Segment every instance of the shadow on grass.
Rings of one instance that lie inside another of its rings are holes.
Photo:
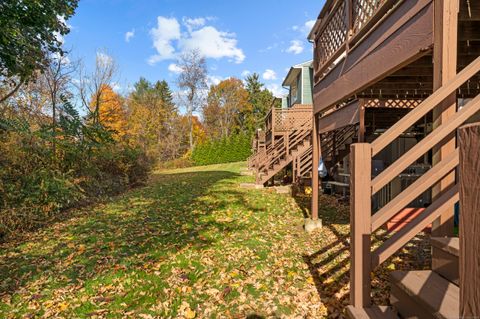
[[[349,304],[350,257],[350,244],[348,240],[349,233],[337,230],[341,225],[350,222],[345,214],[327,216],[327,220],[322,231],[328,231],[330,239],[322,248],[312,254],[302,256],[314,281],[317,292],[321,300],[327,307],[327,318],[343,318],[343,314],[338,311]],[[390,271],[397,270],[430,269],[431,261],[429,236],[422,231],[379,267],[373,270],[372,287],[372,299],[375,305],[389,305]],[[382,228],[372,235],[372,245],[377,246],[392,235]]]
[[[304,261],[307,265],[314,282],[317,292],[323,304],[327,306],[327,318],[336,318],[341,317],[341,313],[337,310],[343,308],[348,301],[349,295],[342,292],[349,282],[349,244],[345,236],[339,233],[334,226],[328,224],[324,226],[336,237],[332,242],[326,245],[319,250],[312,254],[303,256]]]
[[[349,224],[349,208],[348,204],[340,203],[336,196],[321,194],[319,196],[319,218],[326,224]],[[303,218],[311,218],[312,195],[307,195],[300,191],[296,190],[293,197],[297,204],[301,209],[303,213]]]
[[[11,295],[23,290],[41,278],[55,277],[55,285],[72,284],[81,284],[89,279],[106,274],[142,268],[150,262],[157,262],[186,248],[200,250],[215,244],[219,235],[224,236],[243,227],[234,221],[220,221],[214,218],[215,211],[223,209],[232,203],[245,206],[246,209],[255,210],[255,207],[249,207],[242,193],[230,190],[226,191],[224,186],[234,182],[238,174],[226,171],[205,171],[199,172],[157,174],[150,186],[134,190],[116,198],[110,203],[85,208],[71,218],[62,220],[27,238],[3,245],[0,257],[0,296]]]

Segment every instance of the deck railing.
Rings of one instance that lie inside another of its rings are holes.
[[[369,29],[369,25],[373,24],[381,18],[387,10],[401,0],[337,0],[331,2],[330,7],[323,9],[324,15],[315,34],[314,45],[315,49],[314,70],[314,82],[316,83],[321,79],[323,75],[343,53],[361,37],[365,31]]]
[[[406,153],[388,167],[381,173],[372,179],[371,169],[373,157],[378,154],[415,123],[438,106],[455,93],[458,88],[480,71],[480,57],[479,57],[400,120],[372,143],[360,143],[351,145],[351,212],[350,216],[351,234],[351,304],[356,307],[370,307],[371,280],[370,275],[371,271],[385,261],[427,226],[437,219],[440,215],[451,209],[453,217],[453,205],[459,200],[458,187],[453,178],[451,184],[443,183],[447,188],[433,199],[432,203],[410,223],[385,240],[379,247],[372,251],[371,246],[371,234],[390,220],[421,194],[430,189],[452,173],[459,164],[459,154],[458,149],[445,156],[428,171],[378,211],[372,215],[372,196],[401,174],[406,168],[423,155],[452,137],[458,128],[473,115],[480,111],[480,95],[474,98],[425,137]]]
[[[311,178],[312,168],[312,160],[313,148],[314,147],[310,146],[305,153],[304,153],[295,161],[294,166],[295,166],[293,171],[294,173],[293,179],[295,183],[299,178]]]
[[[258,165],[258,171],[266,173],[268,170],[273,169],[275,165],[281,161],[291,157],[293,152],[296,151],[299,146],[304,143],[305,139],[311,134],[312,122],[310,117],[310,120],[306,120],[302,123],[295,129],[277,139],[274,143],[270,144],[266,152],[264,157],[264,161]]]
[[[265,131],[267,144],[271,138],[275,136],[275,134],[281,134],[293,130],[297,129],[302,126],[305,121],[311,120],[312,116],[312,105],[307,105],[297,104],[292,107],[287,109],[281,108],[277,108],[273,107],[269,112],[265,118]]]

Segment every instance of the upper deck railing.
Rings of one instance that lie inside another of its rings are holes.
[[[401,0],[334,0],[327,3],[322,11],[319,24],[315,34],[314,42],[315,46],[314,61],[314,80],[316,84],[343,53],[347,52],[349,47],[366,33],[377,21],[381,19],[386,12]]]
[[[272,107],[268,114],[266,115],[265,120],[265,124],[266,144],[270,143],[275,135],[286,133],[292,130],[295,130],[302,126],[305,120],[311,120],[313,111],[311,105],[296,104],[290,108],[280,108]]]

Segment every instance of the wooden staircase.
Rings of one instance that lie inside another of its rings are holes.
[[[349,125],[342,128],[330,132],[325,134],[321,141],[322,157],[325,165],[329,168],[333,166],[340,161],[346,156],[350,153],[350,146],[357,138],[357,132],[358,130],[357,125]]]
[[[444,222],[445,218],[453,217],[453,207],[459,200],[459,178],[455,178],[455,171],[461,162],[458,147],[450,152],[445,152],[439,160],[433,163],[433,167],[373,215],[371,204],[372,196],[384,187],[416,160],[432,149],[437,150],[453,139],[458,128],[476,113],[480,112],[480,95],[472,99],[462,108],[443,120],[434,130],[372,180],[372,159],[417,121],[453,96],[459,87],[480,71],[480,56],[451,79],[372,143],[356,143],[351,146],[351,241],[351,262],[350,289],[351,305],[345,310],[349,318],[394,318],[398,316],[402,318],[459,318],[461,305],[466,305],[460,292],[465,282],[459,281],[459,262],[460,249],[459,238],[449,237],[436,237],[435,229],[432,230],[432,270],[395,271],[391,273],[391,291],[390,300],[393,308],[374,306],[371,302],[371,272],[394,254],[426,227],[435,222]],[[441,184],[442,188],[434,197],[432,203],[420,213],[409,223],[394,233],[372,251],[372,234],[392,219],[420,194]]]
[[[276,140],[275,142],[267,146],[263,161],[258,167],[256,184],[264,184],[297,158],[299,158],[311,148],[311,121],[307,120],[300,126],[292,130]]]
[[[311,144],[310,147],[301,155],[294,160],[293,171],[293,181],[298,184],[302,184],[303,182],[308,180],[310,182],[312,174],[312,164],[313,148]]]

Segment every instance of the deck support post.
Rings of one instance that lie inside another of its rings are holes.
[[[350,302],[354,307],[361,308],[369,307],[371,304],[371,280],[370,278],[371,268],[371,171],[372,151],[371,144],[364,143],[351,144],[350,163],[351,176],[350,179],[351,194],[350,201],[350,246],[351,262],[350,273]]]
[[[365,103],[364,99],[360,99],[359,102],[359,123],[358,142],[360,143],[364,143],[365,141],[366,128],[365,127]]]
[[[434,90],[438,89],[456,75],[457,59],[457,40],[458,18],[459,5],[458,0],[434,0],[434,54],[433,58],[434,68]],[[454,93],[445,99],[438,107],[433,110],[433,127],[434,129],[447,121],[456,111],[456,94]],[[437,237],[448,236],[453,236],[454,226],[453,213],[453,209],[449,209],[442,213],[440,217],[432,223],[432,235]],[[454,133],[444,141],[444,143],[433,149],[433,165],[435,165],[454,151],[456,146]],[[455,174],[453,171],[443,179],[436,185],[432,188],[432,196],[433,200],[452,185],[455,181]]]
[[[318,120],[317,115],[314,114],[312,124],[312,146],[313,150],[312,155],[312,195],[311,216],[312,220],[318,220],[318,216],[319,216],[318,212],[319,208],[318,204],[319,200],[319,180],[318,169],[319,165],[320,149],[318,129]]]
[[[296,181],[297,168],[297,164],[298,158],[294,157],[292,163],[292,183],[295,183]]]
[[[480,148],[480,123],[475,123],[459,128],[459,146],[460,152],[459,159],[460,207],[461,211],[460,218],[459,236],[460,244],[459,268],[460,274],[460,318],[480,318],[480,231],[480,201],[478,195],[480,192],[480,156],[478,151]]]

